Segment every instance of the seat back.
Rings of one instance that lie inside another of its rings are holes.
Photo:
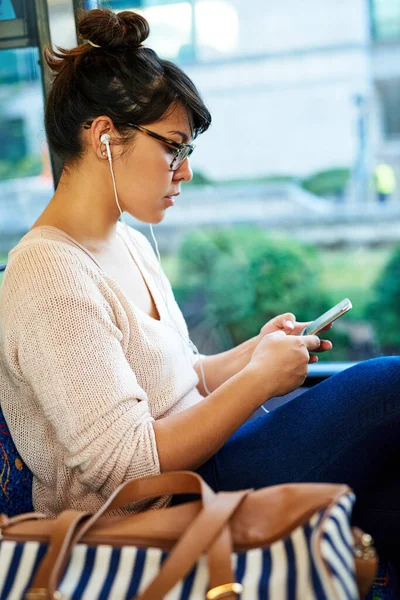
[[[24,463],[19,455],[12,438],[3,414],[0,407],[0,514],[4,513],[9,516],[13,516],[34,510],[33,509],[32,500],[32,473]]]
[[[32,473],[24,463],[19,455],[11,436],[10,432],[0,406],[0,514],[3,513],[12,516],[32,511]],[[0,273],[6,270],[6,264],[0,264]]]

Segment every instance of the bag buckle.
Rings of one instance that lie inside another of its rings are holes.
[[[243,585],[239,583],[233,582],[234,583],[229,583],[217,586],[209,590],[206,595],[206,600],[219,600],[228,596],[232,594],[239,596],[243,591]]]

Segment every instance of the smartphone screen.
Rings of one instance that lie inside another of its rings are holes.
[[[347,312],[352,308],[352,303],[347,297],[335,306],[312,322],[303,330],[302,335],[313,335],[318,333],[322,329],[328,325]]]

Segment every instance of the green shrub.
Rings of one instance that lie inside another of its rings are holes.
[[[222,327],[227,338],[235,345],[258,333],[264,323],[278,314],[289,311],[294,312],[298,320],[311,320],[329,307],[329,303],[319,285],[319,269],[316,250],[290,238],[273,238],[256,228],[221,229],[210,232],[201,231],[188,235],[178,251],[178,280],[174,291],[190,324],[189,312],[195,307],[198,312],[196,321],[201,321],[206,328]]]
[[[378,342],[386,353],[400,352],[400,304],[399,300],[400,296],[400,244],[394,248],[394,250],[386,266],[377,280],[372,291],[372,300],[366,310],[367,316],[374,326]]]
[[[0,160],[0,181],[7,179],[9,179],[13,170],[13,165],[10,161]]]
[[[349,180],[351,173],[348,168],[337,168],[318,172],[303,180],[302,183],[302,187],[313,194],[324,197],[334,196],[339,197],[343,195],[346,186]]]
[[[40,175],[43,169],[43,166],[41,158],[39,155],[29,155],[22,159],[16,164],[14,176],[17,177],[22,177],[35,176]]]
[[[15,163],[8,161],[0,160],[0,180],[15,179],[24,177],[40,175],[43,169],[42,161],[40,155],[29,155]]]

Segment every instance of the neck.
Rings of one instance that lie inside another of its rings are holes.
[[[56,190],[49,204],[33,226],[51,225],[64,231],[92,252],[100,251],[115,239],[117,222],[120,215],[115,200],[109,174],[106,170],[86,170],[68,172],[64,169]]]

